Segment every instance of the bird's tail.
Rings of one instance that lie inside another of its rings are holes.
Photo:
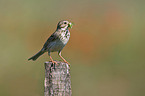
[[[46,51],[44,51],[40,50],[39,52],[27,60],[33,60],[34,61]]]

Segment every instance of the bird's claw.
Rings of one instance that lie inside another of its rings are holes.
[[[70,65],[71,64],[66,61],[63,62],[67,63],[70,67]]]
[[[52,63],[57,65],[59,64],[55,61],[49,61],[52,62]]]

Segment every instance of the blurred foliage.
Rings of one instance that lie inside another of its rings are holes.
[[[0,3],[0,54],[1,52],[0,61],[0,96],[43,96],[44,92],[44,86],[43,88],[44,80],[44,62],[49,60],[47,53],[39,58],[36,62],[27,61],[27,59],[41,49],[44,43],[47,39],[55,30],[58,21],[63,20],[68,20],[75,23],[72,29],[70,29],[71,33],[71,37],[69,42],[65,48],[63,49],[62,54],[71,64],[71,75],[73,96],[145,96],[145,27],[145,1],[141,0],[1,0]],[[53,58],[56,60],[60,60],[56,53],[52,53]]]

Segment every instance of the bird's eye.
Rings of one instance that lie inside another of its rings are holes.
[[[64,22],[64,24],[67,24],[67,22]]]

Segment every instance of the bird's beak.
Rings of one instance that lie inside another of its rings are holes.
[[[72,28],[73,23],[70,23],[69,22],[68,27]]]

